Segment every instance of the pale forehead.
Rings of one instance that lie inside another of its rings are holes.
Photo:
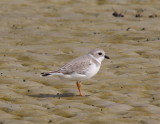
[[[99,48],[95,48],[97,49],[93,49],[93,50],[89,52],[93,53],[100,52],[105,53],[103,49]]]

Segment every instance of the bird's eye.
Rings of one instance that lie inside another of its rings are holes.
[[[102,55],[101,51],[100,53],[99,51],[98,55]]]

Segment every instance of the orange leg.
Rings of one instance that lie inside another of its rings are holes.
[[[82,94],[81,87],[81,83],[77,81],[77,83],[76,84],[80,94],[80,96],[84,96]]]

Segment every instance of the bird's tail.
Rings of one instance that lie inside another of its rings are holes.
[[[43,74],[42,72],[40,76],[43,77],[47,76],[51,76],[51,73],[49,72],[43,72]]]
[[[50,76],[57,75],[62,75],[60,73],[51,71],[49,72],[45,72],[41,73],[40,77]]]

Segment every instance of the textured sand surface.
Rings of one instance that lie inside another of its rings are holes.
[[[160,0],[129,0],[40,0],[1,0],[0,3],[0,94],[0,124],[45,124],[49,123],[58,124],[146,124],[160,124]],[[86,53],[95,47],[99,47],[103,48],[111,59],[109,60],[104,60],[100,72],[93,78],[83,83],[83,91],[87,96],[81,97],[75,95],[79,93],[76,88],[75,82],[61,80],[57,77],[52,77],[40,78],[39,73],[56,69],[72,59],[80,56]],[[124,17],[116,17],[114,16],[123,16]]]

